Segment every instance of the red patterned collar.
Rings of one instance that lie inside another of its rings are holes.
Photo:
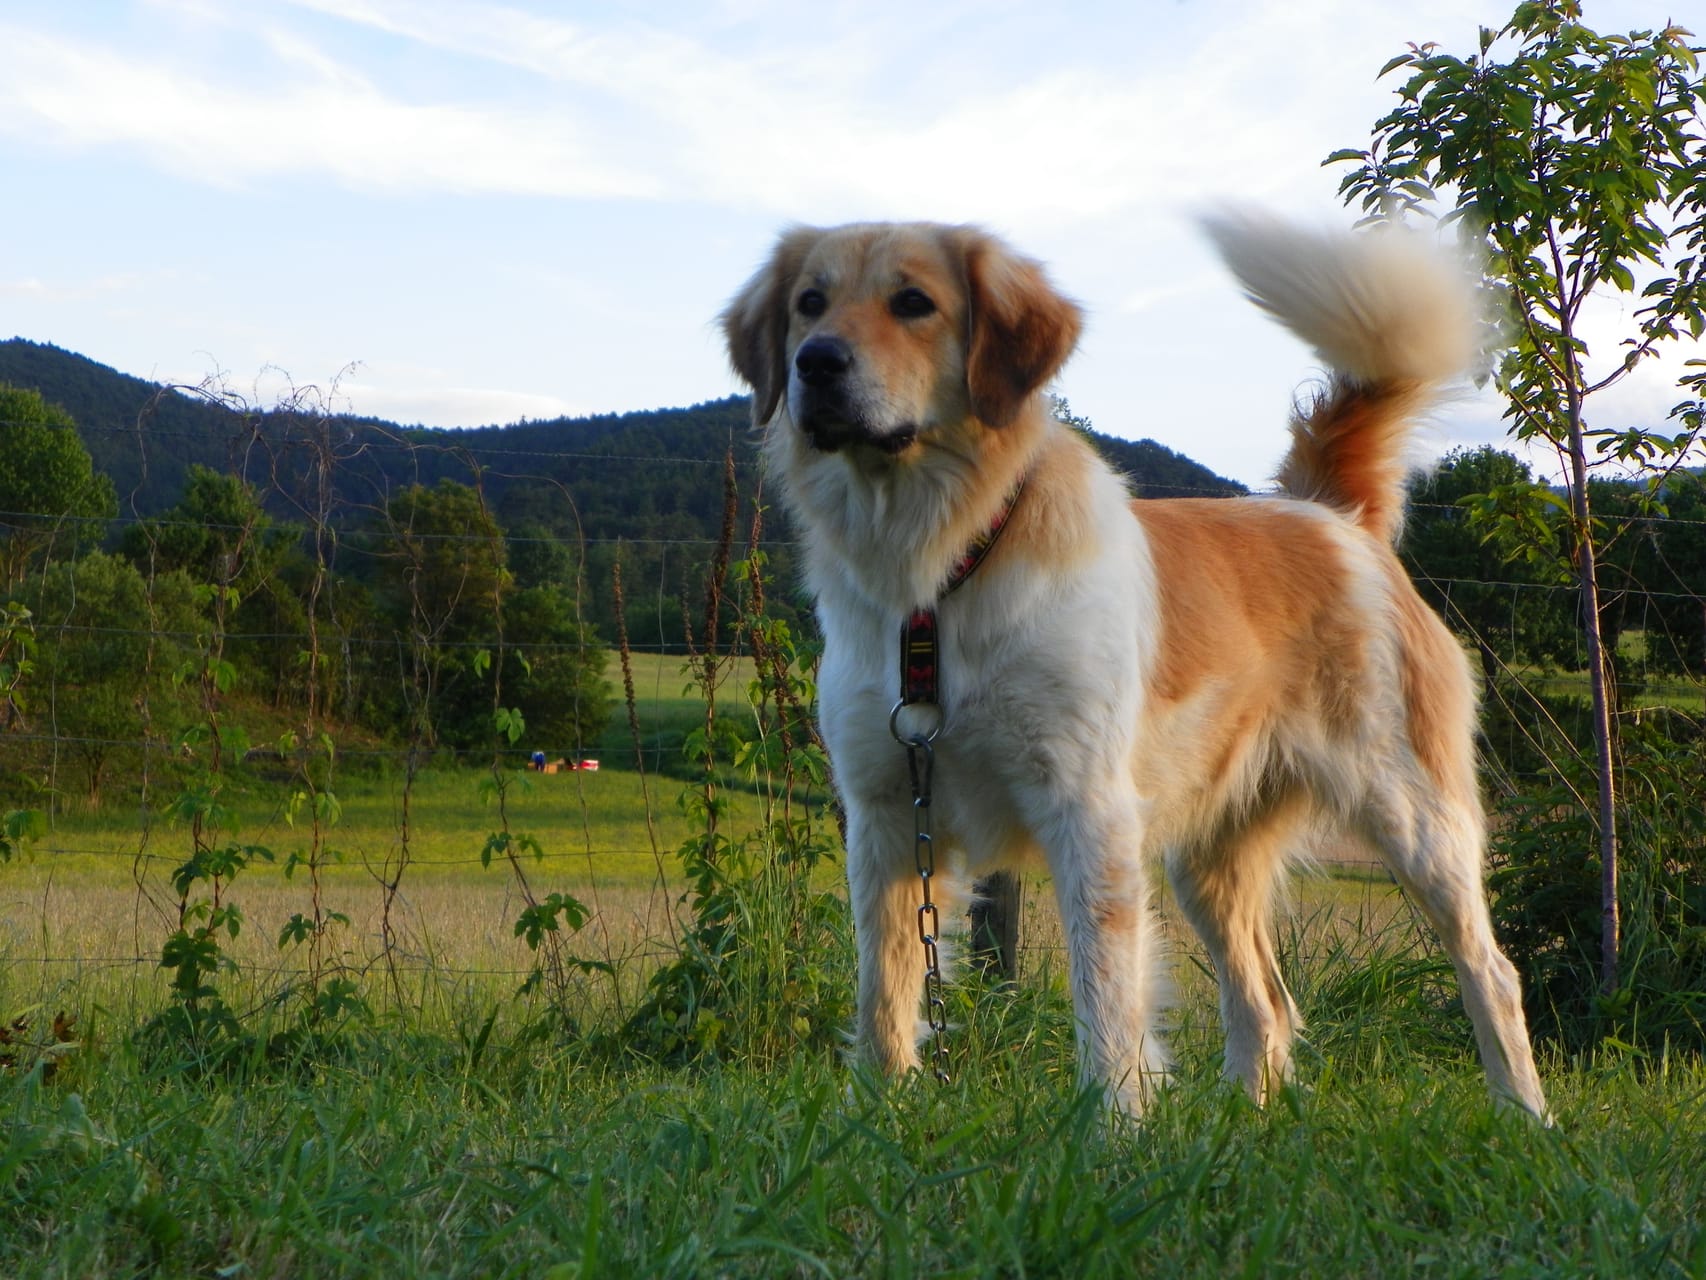
[[[941,594],[941,599],[952,593],[968,579],[1000,538],[1025,488],[1026,477],[1021,476],[1010,489],[988,527],[974,539],[953,566]]]
[[[940,705],[940,674],[937,606],[966,581],[984,560],[1007,526],[1025,487],[1026,477],[1021,476],[1012,487],[988,527],[975,538],[954,564],[936,605],[916,610],[903,622],[901,640],[901,705],[926,704]]]

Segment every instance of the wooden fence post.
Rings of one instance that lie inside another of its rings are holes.
[[[1021,878],[1016,874],[999,872],[976,881],[973,889],[974,897],[969,913],[971,922],[970,963],[985,979],[995,979],[1008,986],[1017,981],[1017,953],[1021,896]]]

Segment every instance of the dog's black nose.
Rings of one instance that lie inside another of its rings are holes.
[[[822,386],[832,383],[846,373],[853,361],[852,351],[846,342],[838,338],[819,336],[808,339],[797,351],[794,360],[796,370],[801,380],[809,386]]]

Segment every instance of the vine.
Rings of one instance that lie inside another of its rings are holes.
[[[687,883],[689,921],[673,957],[652,977],[645,1000],[624,1025],[624,1049],[677,1062],[730,1052],[774,1059],[804,1047],[828,1050],[851,1012],[838,959],[849,941],[845,904],[813,879],[835,845],[825,827],[827,762],[807,712],[815,699],[816,650],[797,641],[785,621],[765,616],[765,559],[758,547],[763,507],[755,506],[747,556],[736,562],[731,551],[739,504],[732,464],[725,471],[724,533],[707,575],[703,631],[693,639],[688,670],[707,708],[704,727],[690,735],[683,749],[697,768],[698,780],[683,791],[682,806],[701,826],[676,852]],[[753,659],[754,673],[744,688],[745,715],[738,720],[717,715],[717,690],[742,649]],[[760,803],[759,821],[737,839],[726,833],[731,807],[725,769]],[[720,620],[730,581],[741,585],[734,614],[734,644],[720,649]]]

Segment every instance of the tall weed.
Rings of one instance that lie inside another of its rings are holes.
[[[836,848],[829,822],[827,758],[811,722],[817,651],[797,639],[786,621],[765,614],[766,560],[759,549],[763,508],[754,506],[747,559],[730,558],[739,503],[731,457],[726,468],[723,539],[708,571],[704,617],[687,669],[705,704],[704,724],[689,734],[683,750],[698,775],[680,799],[698,829],[676,851],[686,879],[689,922],[677,941],[676,954],[655,973],[642,1003],[623,1024],[618,1042],[623,1051],[672,1063],[735,1054],[748,1061],[772,1062],[804,1049],[826,1051],[852,1016],[846,976],[852,970],[850,922],[843,900],[821,884],[820,869]],[[754,677],[745,685],[738,714],[720,714],[718,700],[732,656],[744,650],[753,659]],[[730,785],[746,786],[760,800],[760,821],[745,834],[731,835],[724,822]]]

